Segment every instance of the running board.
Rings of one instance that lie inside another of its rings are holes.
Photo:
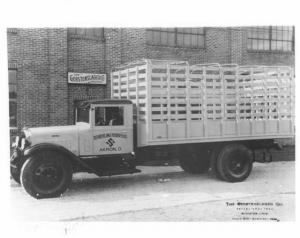
[[[97,173],[98,176],[105,176],[118,175],[127,174],[140,173],[141,171],[141,170],[134,168],[130,168],[132,169],[124,169],[118,170],[106,171],[102,171]]]

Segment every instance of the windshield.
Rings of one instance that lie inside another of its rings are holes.
[[[84,122],[89,123],[89,108],[77,108],[76,111],[77,111],[76,116],[77,114],[76,123],[79,122]]]

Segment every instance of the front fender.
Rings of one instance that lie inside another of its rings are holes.
[[[24,161],[33,154],[43,150],[52,150],[57,151],[66,155],[75,166],[75,164],[79,165],[84,168],[88,171],[90,171],[96,174],[98,174],[98,172],[90,166],[79,157],[64,147],[60,145],[49,143],[40,143],[42,144],[37,144],[33,146],[29,147],[24,150]]]
[[[28,157],[35,153],[39,151],[46,150],[53,150],[61,152],[73,158],[77,158],[77,156],[73,153],[64,147],[60,145],[49,143],[41,143],[29,147],[24,149],[24,156],[27,157]]]
[[[40,143],[42,144],[37,144],[33,146],[30,146],[22,150],[18,147],[16,147],[11,157],[10,162],[10,166],[15,168],[20,169],[26,160],[32,155],[40,151],[46,150],[50,150],[57,151],[66,155],[66,156],[74,161],[78,161],[80,159],[77,156],[67,149],[61,146],[56,144],[46,143]]]

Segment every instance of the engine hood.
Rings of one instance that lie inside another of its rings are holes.
[[[25,136],[32,146],[36,144],[45,143],[50,143],[60,145],[66,148],[76,154],[78,153],[78,143],[79,133],[82,131],[89,130],[89,124],[83,123],[81,123],[76,125],[60,126],[45,127],[29,128],[24,129]]]
[[[73,125],[70,125],[66,126],[58,126],[44,127],[28,128],[24,129],[24,132],[27,137],[27,135],[30,136],[33,140],[33,137],[40,136],[45,136],[56,137],[57,135],[74,134],[78,133],[78,130],[83,126]]]

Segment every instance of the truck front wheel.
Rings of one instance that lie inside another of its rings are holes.
[[[250,149],[248,149],[245,145],[241,144],[228,144],[223,147],[217,157],[216,162],[216,172],[219,178],[229,182],[239,182],[245,180],[249,175],[251,173],[253,161],[253,155]]]
[[[194,148],[183,148],[179,154],[179,163],[182,169],[186,172],[194,174],[199,174],[207,172],[210,168],[209,151],[205,149],[198,149],[198,150]]]
[[[33,197],[38,199],[43,198],[48,198],[57,197],[64,193],[67,188],[71,182],[72,178],[72,168],[71,164],[69,160],[59,153],[51,151],[44,152],[38,153],[27,159],[22,167],[21,172],[21,183],[25,190],[29,194]]]

